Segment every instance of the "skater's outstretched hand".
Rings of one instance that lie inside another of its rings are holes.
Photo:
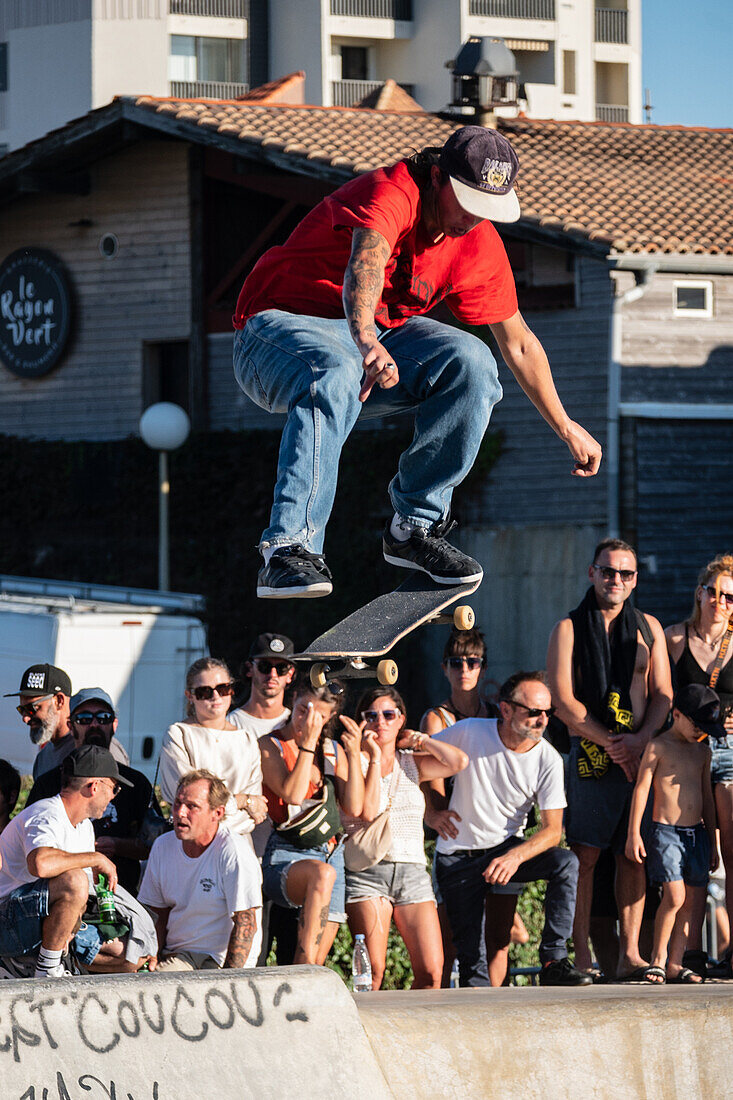
[[[365,375],[359,394],[359,401],[363,403],[367,400],[374,385],[378,385],[382,388],[391,388],[399,382],[399,371],[389,352],[377,341],[375,342],[364,355],[363,364]]]
[[[596,474],[600,466],[602,455],[602,447],[581,425],[571,420],[566,430],[565,439],[575,462],[572,472],[574,476],[588,477]]]

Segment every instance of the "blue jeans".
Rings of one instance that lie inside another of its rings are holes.
[[[511,837],[492,849],[464,850],[449,855],[436,853],[436,873],[446,907],[459,965],[461,987],[487,985],[485,974],[481,972],[481,939],[486,897],[489,889],[482,874],[493,858],[522,843],[520,837]],[[577,891],[578,861],[574,853],[558,847],[554,847],[521,864],[510,882],[514,884],[546,879],[545,922],[539,949],[541,963],[567,957],[567,940],[571,936]]]
[[[322,553],[325,529],[335,498],[340,452],[359,415],[368,420],[415,409],[415,433],[402,457],[388,493],[397,514],[426,529],[449,514],[453,488],[461,483],[473,465],[494,406],[502,396],[495,361],[487,346],[474,335],[425,317],[413,317],[399,328],[381,330],[379,338],[399,368],[400,382],[388,391],[375,387],[364,406],[357,400],[363,376],[362,358],[351,337],[346,320],[303,316],[269,309],[252,317],[234,337],[234,373],[239,385],[255,404],[272,413],[288,413],[282,436],[270,524],[262,536],[261,547],[298,541],[314,553]]]

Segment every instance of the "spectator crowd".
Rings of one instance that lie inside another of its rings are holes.
[[[718,556],[699,574],[689,618],[666,628],[633,604],[638,575],[634,548],[619,539],[606,539],[594,550],[585,597],[551,632],[545,670],[516,671],[491,699],[482,691],[489,655],[480,630],[452,631],[443,654],[444,697],[412,724],[403,695],[393,687],[372,686],[349,708],[343,682],[313,688],[289,638],[272,632],[255,638],[237,681],[223,660],[206,656],[190,665],[185,682],[185,714],[164,736],[154,784],[129,762],[112,697],[103,687],[73,688],[65,671],[41,662],[26,669],[16,692],[20,717],[37,749],[26,807],[14,814],[22,779],[9,762],[0,760],[0,977],[54,977],[66,974],[239,968],[264,965],[274,949],[278,964],[324,964],[342,922],[366,939],[375,990],[382,985],[392,921],[409,952],[416,989],[447,986],[456,959],[460,986],[500,986],[509,980],[509,946],[528,937],[515,906],[526,883],[546,883],[537,980],[542,985],[582,986],[599,981],[700,984],[707,976],[731,977],[728,921],[733,883],[733,555]],[[718,915],[717,959],[702,949],[709,889]],[[436,840],[432,871],[426,864],[425,838]]]

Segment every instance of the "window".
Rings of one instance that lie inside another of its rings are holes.
[[[143,348],[143,409],[160,401],[171,402],[180,406],[190,413],[189,383],[189,347],[187,341],[165,341],[158,343],[144,343]]]
[[[0,45],[0,92],[4,92],[8,90],[8,43],[2,42]]]
[[[563,62],[563,94],[568,95],[576,95],[576,52],[571,50],[563,50],[562,56]]]
[[[176,35],[172,35],[170,42],[169,69],[169,80],[176,82],[200,82],[205,81],[239,83],[245,83],[244,68],[244,42],[238,39],[208,38]]]
[[[682,280],[674,282],[674,316],[684,316],[713,317],[713,290],[712,283],[708,281]]]
[[[368,76],[368,48],[361,46],[342,46],[340,50],[341,56],[341,79],[367,80]]]

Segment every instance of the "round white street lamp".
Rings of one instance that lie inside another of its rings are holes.
[[[159,452],[159,530],[158,563],[158,589],[166,592],[170,589],[169,571],[169,529],[168,506],[170,489],[168,469],[168,452],[176,449],[183,445],[190,432],[190,420],[184,409],[174,403],[166,402],[159,402],[147,408],[141,417],[139,427],[142,439],[150,448]]]

